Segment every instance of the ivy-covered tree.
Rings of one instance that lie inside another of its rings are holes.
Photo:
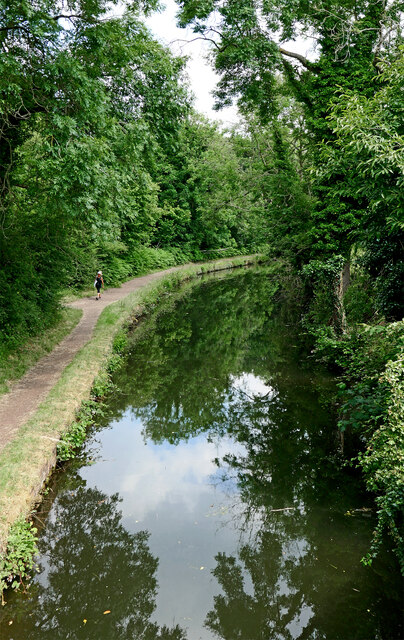
[[[322,164],[322,146],[335,144],[336,134],[328,118],[331,109],[339,100],[337,90],[352,90],[365,98],[371,98],[383,65],[382,60],[389,59],[401,41],[402,6],[399,0],[347,0],[342,1],[322,0],[313,4],[298,0],[292,2],[283,0],[208,0],[196,3],[192,0],[178,0],[180,25],[191,24],[200,37],[211,41],[215,67],[220,76],[216,93],[218,108],[237,100],[242,112],[257,111],[263,122],[276,122],[279,117],[279,74],[285,79],[290,93],[302,105],[307,133],[307,144],[315,170]],[[368,202],[364,194],[344,191],[344,182],[355,180],[355,172],[336,171],[313,182],[312,189],[316,204],[311,215],[310,245],[312,257],[321,258],[341,253],[347,260],[352,246],[357,240],[366,224]],[[311,38],[315,53],[309,58],[298,52],[290,42],[297,42],[299,38]]]
[[[376,84],[377,91],[370,97],[364,96],[354,90],[344,92],[331,114],[330,123],[336,136],[335,145],[322,146],[322,165],[318,173],[326,178],[337,173],[350,177],[337,185],[333,193],[334,200],[339,197],[355,199],[365,203],[366,207],[364,222],[358,231],[358,242],[365,252],[362,261],[376,283],[378,309],[387,316],[400,320],[404,315],[404,116],[404,98],[402,88],[404,73],[404,49],[402,48],[395,60],[385,67]]]

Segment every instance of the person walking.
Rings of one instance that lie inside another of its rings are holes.
[[[98,271],[94,284],[95,287],[97,291],[96,301],[97,300],[101,298],[101,287],[104,288],[104,283],[102,273],[102,271]]]

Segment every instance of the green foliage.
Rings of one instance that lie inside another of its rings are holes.
[[[342,432],[348,429],[358,435],[363,448],[357,459],[353,460],[362,469],[368,489],[376,494],[377,514],[377,523],[370,550],[363,561],[369,565],[380,547],[385,531],[391,536],[402,570],[404,569],[404,542],[402,534],[404,499],[404,413],[404,322],[383,325],[358,326],[338,340],[331,330],[319,332],[316,345],[317,357],[337,367],[342,373],[339,389],[340,414],[339,427]]]
[[[359,455],[358,462],[364,473],[368,489],[376,494],[377,513],[378,519],[370,550],[364,559],[364,563],[370,564],[377,554],[383,538],[383,533],[387,532],[393,540],[395,552],[397,556],[403,573],[404,573],[404,543],[403,528],[404,498],[404,349],[402,348],[399,357],[388,362],[378,384],[383,387],[387,396],[386,407],[381,423],[368,440],[366,450]]]
[[[114,355],[122,355],[126,350],[128,343],[127,332],[121,329],[114,338],[113,342],[112,349]]]
[[[101,417],[103,410],[103,398],[113,387],[110,376],[112,372],[119,368],[121,357],[118,350],[124,346],[124,337],[118,333],[116,346],[113,349],[114,352],[111,357],[107,367],[97,376],[92,386],[90,398],[82,403],[75,420],[70,426],[57,445],[57,459],[62,462],[73,458],[77,455],[77,451],[85,441],[88,430],[94,423],[97,417]]]
[[[93,424],[95,419],[99,412],[99,406],[96,400],[92,398],[91,399],[83,403],[77,415],[76,419],[70,426],[67,432],[63,435],[63,439],[60,440],[57,445],[57,458],[61,461],[65,461],[75,457],[77,450],[84,442],[86,438],[88,428]]]
[[[120,255],[106,255],[102,263],[105,277],[105,281],[108,286],[118,286],[124,281],[132,277],[171,267],[185,262],[194,258],[194,252],[188,251],[181,248],[167,248],[167,249],[138,245],[132,248],[125,248],[120,250]]]
[[[344,305],[347,317],[348,325],[354,325],[360,323],[367,323],[372,319],[375,314],[376,305],[375,300],[375,286],[369,274],[361,268],[355,267],[351,270],[351,281],[344,297]]]
[[[366,241],[363,262],[364,267],[374,283],[375,296],[375,308],[388,319],[399,320],[403,318],[404,314],[404,262],[403,257],[404,233],[399,231],[384,234],[380,228],[375,235]]]
[[[132,267],[132,275],[138,275],[160,269],[165,269],[185,261],[184,259],[181,259],[181,254],[179,250],[176,254],[168,250],[158,248],[146,247],[138,247],[132,250],[129,257]]]
[[[37,540],[37,529],[33,526],[31,522],[27,522],[23,519],[17,519],[10,529],[7,542],[7,548],[4,557],[0,557],[0,592],[7,588],[17,589],[24,585],[23,581],[29,578],[29,573],[34,565],[34,557],[37,552],[37,548],[36,544]]]
[[[375,282],[375,302],[379,311],[388,317],[398,320],[404,316],[404,262],[403,257],[404,235],[404,142],[402,126],[404,111],[404,101],[402,89],[402,81],[404,70],[404,49],[401,48],[391,63],[384,62],[383,71],[375,81],[377,90],[369,96],[354,89],[342,91],[334,104],[329,120],[336,138],[332,145],[323,145],[321,155],[322,164],[318,171],[322,180],[330,181],[331,177],[337,174],[344,177],[330,186],[334,201],[349,202],[351,214],[356,216],[355,209],[360,210],[361,221],[354,224],[355,229],[351,239],[355,238],[363,250],[362,264]]]
[[[340,301],[337,294],[340,275],[344,262],[344,257],[337,255],[325,260],[312,260],[302,267],[302,274],[311,288],[312,292],[310,300],[310,308],[305,317],[304,322],[305,326],[309,328],[315,333],[320,330],[322,325],[328,326],[332,325],[336,328],[335,316],[340,314]]]
[[[353,327],[342,337],[337,337],[331,328],[323,329],[318,338],[315,350],[316,357],[326,363],[336,365],[344,374],[347,383],[352,383],[369,379],[381,374],[387,362],[397,356],[404,338],[404,327],[402,322],[378,325],[357,325]]]

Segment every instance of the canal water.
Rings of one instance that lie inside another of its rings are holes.
[[[276,292],[276,284],[265,271],[249,270],[187,284],[141,322],[131,336],[127,364],[114,375],[115,388],[79,459],[56,475],[37,520],[40,530],[38,567],[28,592],[9,596],[0,618],[1,640],[212,640],[326,639],[331,640],[397,640],[402,637],[400,578],[392,552],[387,548],[370,569],[359,563],[369,546],[374,519],[371,503],[356,472],[343,465],[333,412],[334,380],[314,366],[292,308]]]

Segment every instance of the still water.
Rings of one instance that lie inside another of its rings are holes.
[[[0,637],[5,640],[212,640],[287,640],[291,639],[364,640],[401,638],[401,584],[393,554],[387,549],[370,570],[359,563],[368,547],[374,522],[371,503],[354,471],[343,467],[332,408],[334,381],[314,368],[291,312],[276,295],[276,285],[264,271],[244,271],[187,285],[154,312],[132,333],[127,364],[114,376],[116,388],[109,398],[105,415],[92,432],[81,457],[56,476],[37,523],[42,522],[37,573],[27,594],[11,595],[0,620]]]

